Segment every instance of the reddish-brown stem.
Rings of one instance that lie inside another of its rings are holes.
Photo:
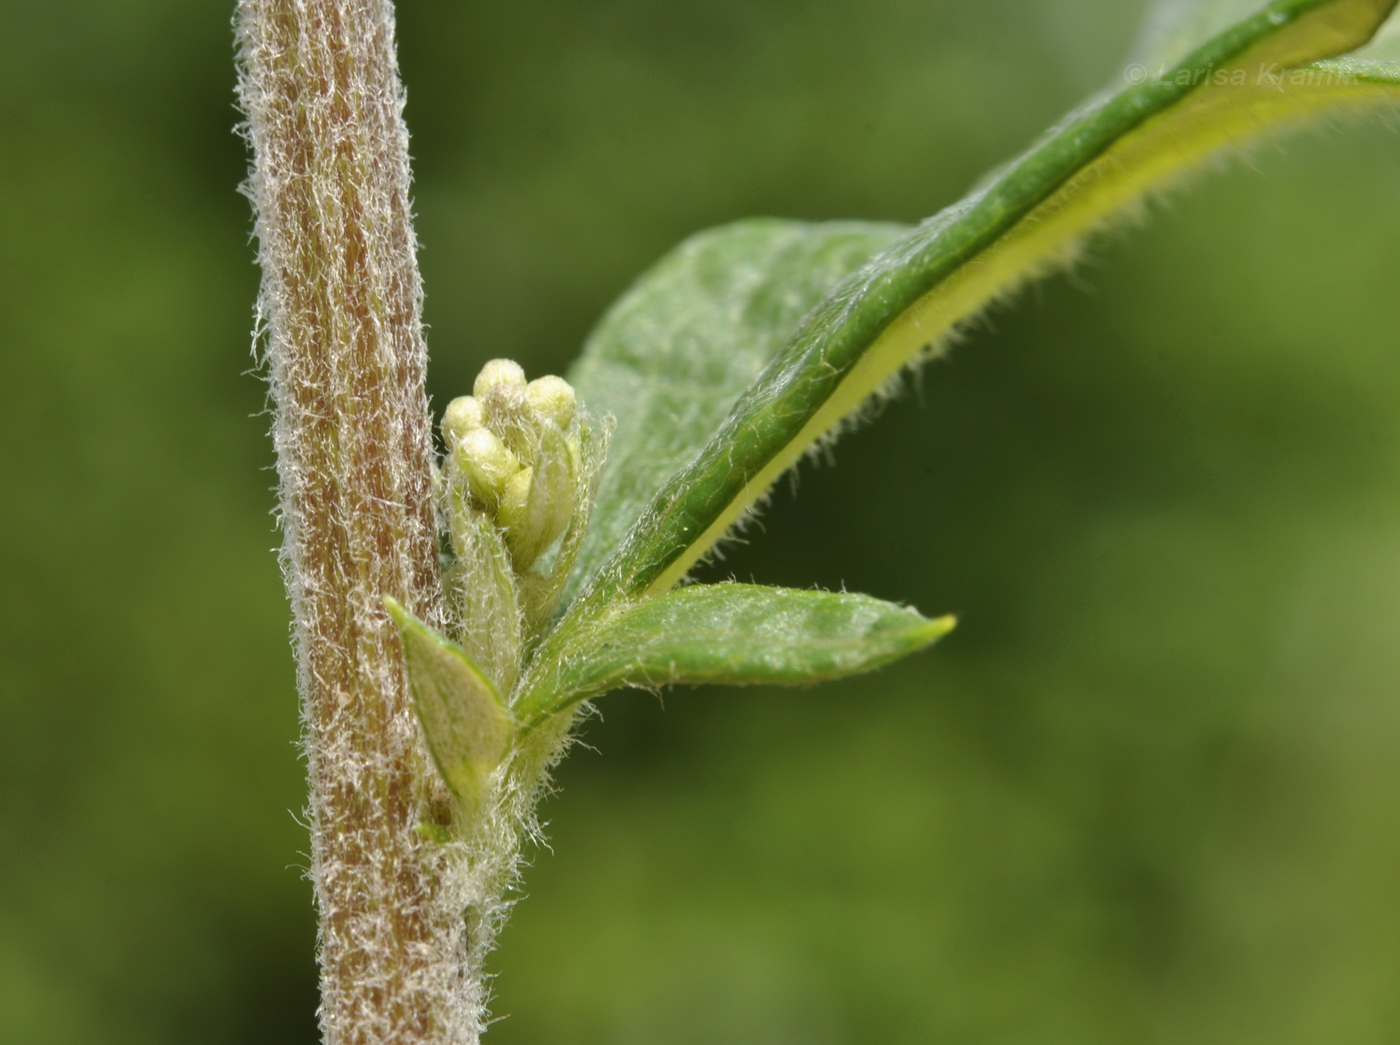
[[[254,158],[250,182],[263,276],[260,316],[275,416],[286,581],[293,606],[311,793],[312,875],[320,914],[321,1026],[327,1044],[474,1042],[479,1032],[480,984],[467,967],[468,944],[460,902],[442,888],[446,857],[414,833],[427,808],[445,798],[421,746],[394,629],[381,605],[392,594],[429,623],[441,617],[419,278],[409,196],[409,164],[390,0],[241,0],[237,13],[241,99]]]

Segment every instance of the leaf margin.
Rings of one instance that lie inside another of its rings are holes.
[[[763,685],[802,686],[874,670],[931,645],[952,631],[957,621],[952,614],[929,619],[911,608],[866,595],[726,582],[689,585],[618,608],[576,635],[572,645],[535,669],[524,684],[515,706],[522,733],[579,703],[624,687],[655,689],[672,684]]]

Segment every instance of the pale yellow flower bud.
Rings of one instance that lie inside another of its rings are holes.
[[[570,384],[561,377],[550,375],[529,382],[525,391],[525,405],[530,414],[539,421],[548,421],[565,430],[572,421],[576,410],[576,399],[574,390]]]
[[[486,426],[498,435],[506,445],[525,462],[532,464],[537,440],[537,427],[526,406],[526,385],[522,383],[500,382],[490,387],[482,398]]]
[[[485,398],[490,390],[499,385],[514,385],[523,387],[526,383],[523,368],[513,360],[505,359],[493,359],[484,365],[474,382],[473,393],[476,398]]]
[[[511,479],[502,495],[496,517],[505,531],[507,541],[519,567],[528,568],[566,531],[578,507],[580,491],[578,463],[566,439],[559,429],[552,425],[541,434],[539,459],[535,467],[525,469]]]
[[[468,430],[453,449],[453,459],[458,469],[467,476],[472,494],[487,504],[494,504],[500,499],[510,480],[522,470],[521,462],[489,429],[482,427]]]
[[[525,467],[513,475],[504,487],[497,510],[496,518],[505,532],[507,542],[520,565],[528,565],[533,559],[532,554],[538,544],[540,526],[536,511],[532,513],[532,500],[534,472],[533,468]]]
[[[451,401],[444,412],[441,428],[450,445],[460,441],[470,430],[485,426],[484,413],[481,401],[473,396],[460,396]]]

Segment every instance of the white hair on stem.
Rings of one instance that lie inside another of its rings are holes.
[[[310,787],[311,877],[319,910],[320,1020],[324,1042],[464,1045],[478,1041],[486,1019],[483,961],[507,907],[503,895],[515,876],[521,830],[528,831],[533,788],[508,787],[464,840],[445,845],[426,840],[418,830],[449,798],[427,755],[409,695],[399,638],[383,607],[392,595],[433,627],[443,622],[434,503],[431,423],[424,386],[426,358],[411,206],[408,146],[390,0],[240,0],[235,14],[240,70],[238,93],[254,161],[245,191],[253,203],[262,280],[256,335],[273,402],[285,579],[291,600]]]

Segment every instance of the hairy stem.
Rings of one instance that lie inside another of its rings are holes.
[[[410,178],[391,0],[240,0],[236,20],[241,68],[239,92],[254,157],[250,183],[263,277],[259,313],[275,414],[285,577],[293,606],[310,786],[311,870],[320,917],[321,1028],[327,1044],[476,1042],[481,1022],[481,979],[472,968],[460,890],[451,888],[453,855],[420,839],[414,829],[446,795],[424,752],[411,705],[399,641],[381,603],[390,594],[427,622],[439,622],[442,614],[431,476],[431,426],[424,386],[426,356],[409,192]]]

